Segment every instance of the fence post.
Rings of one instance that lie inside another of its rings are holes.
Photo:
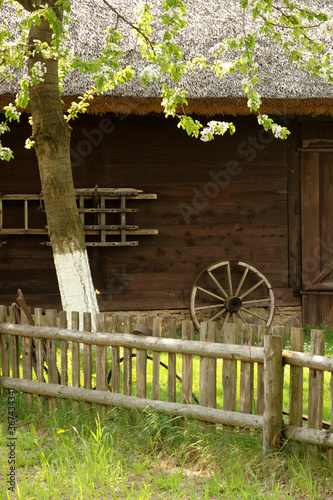
[[[83,351],[83,358],[84,380],[84,388],[88,389],[92,389],[92,352],[91,345],[84,344]],[[83,331],[91,332],[91,328],[92,324],[91,319],[91,313],[85,312],[83,314]]]
[[[22,337],[22,361],[23,379],[28,380],[32,380],[32,338],[26,337]],[[21,325],[30,325],[29,321],[25,314],[21,313]],[[24,393],[25,399],[28,405],[32,405],[32,394]]]
[[[128,348],[125,348],[124,351],[124,394],[130,396],[132,391],[132,349]],[[124,333],[128,333],[132,334],[133,330],[132,317],[130,316],[124,316]]]
[[[182,381],[181,402],[184,404],[192,404],[192,394],[193,372],[193,365],[192,356],[182,354]],[[182,323],[182,340],[193,340],[193,323],[185,319]]]
[[[61,385],[68,386],[68,341],[62,340],[60,344],[61,358],[61,376],[60,381]],[[59,311],[59,327],[67,330],[67,315],[66,311]],[[62,398],[61,403],[62,407],[65,409],[66,405],[66,401]]]
[[[216,360],[214,359],[201,356],[200,359],[200,369],[199,392],[199,405],[212,408],[216,408]],[[200,325],[200,341],[205,342],[216,342],[217,334],[217,322],[202,322]],[[200,423],[203,429],[213,431],[215,430],[215,424]]]
[[[56,341],[52,339],[48,339],[46,342],[47,359],[48,371],[48,383],[56,384],[58,383],[57,378],[56,352]],[[57,326],[57,310],[45,310],[45,318],[47,326],[53,327]],[[49,411],[54,411],[56,404],[56,398],[52,397],[49,397]]]
[[[111,368],[112,372],[111,381],[111,388],[112,392],[116,393],[120,393],[120,352],[119,347],[111,347]],[[119,315],[113,314],[111,317],[111,333],[119,333]]]
[[[136,393],[137,397],[146,398],[146,382],[147,360],[147,351],[143,349],[137,349],[136,356]],[[148,321],[148,317],[137,317],[137,324],[139,324],[147,326]],[[136,333],[136,335],[140,335],[142,336],[145,334]]]
[[[222,375],[223,397],[223,410],[228,411],[236,411],[237,395],[237,361],[229,360],[223,360]],[[224,323],[224,344],[237,344],[238,326],[233,323]]]
[[[9,349],[8,336],[4,334],[1,334],[1,349],[2,371],[2,376],[6,376],[9,377]],[[7,320],[7,307],[3,306],[0,306],[0,322],[6,322]]]
[[[152,400],[160,400],[160,387],[159,383],[160,373],[160,352],[153,352],[153,366],[152,389]],[[154,318],[153,323],[153,337],[161,337],[161,328],[162,330],[161,318]]]
[[[283,395],[283,376],[282,353],[282,341],[280,336],[270,335],[265,335],[264,340],[264,384],[265,390],[263,424],[263,454],[264,456],[275,450],[279,450],[281,445],[281,436],[283,421],[282,417]]]
[[[104,346],[96,346],[96,390],[100,390],[105,391],[107,390],[107,348]],[[96,317],[96,331],[99,333],[104,333],[106,328],[105,319],[105,313],[99,313]],[[105,405],[96,405],[98,414],[103,417],[105,413]]]
[[[4,334],[0,334],[1,340],[1,348],[2,376],[9,376],[9,353],[8,336]],[[3,306],[0,306],[0,322],[6,322],[7,320],[7,307]],[[2,393],[5,389],[0,388]]]
[[[253,403],[253,392],[254,370],[254,363],[248,362],[241,362],[240,385],[240,412],[250,414],[252,413]],[[247,324],[242,323],[242,330],[241,334],[242,338],[242,345],[253,346],[255,338],[255,325]]]
[[[257,372],[257,412],[256,410],[257,415],[263,415],[264,411],[264,363],[258,363]],[[264,347],[264,336],[268,334],[269,327],[262,325],[258,325],[258,347]]]
[[[303,367],[290,366],[290,380],[289,403],[289,424],[293,426],[301,427],[302,425],[303,387]],[[293,351],[303,352],[303,328],[297,328],[291,327],[290,346],[290,350]]]
[[[323,408],[323,398],[324,376],[324,371],[309,368],[309,389],[308,412],[308,428],[322,430]],[[311,354],[325,356],[325,331],[312,329],[311,332]],[[319,448],[315,445],[309,445],[309,452],[316,455]]]
[[[78,388],[80,387],[80,344],[77,342],[72,342],[72,386]],[[80,317],[79,312],[73,311],[71,314],[71,330],[79,330],[80,324],[79,326]],[[72,402],[72,408],[73,412],[77,411],[78,406],[77,402]]]
[[[36,346],[36,370],[37,380],[40,382],[44,382],[44,361],[45,361],[44,357],[44,345],[45,343],[42,338],[38,338],[35,340]],[[35,326],[42,326],[42,308],[34,308],[34,320]],[[42,407],[43,396],[37,396],[38,404]],[[45,349],[46,350],[46,344]],[[46,356],[46,351],[45,353]]]
[[[168,391],[167,402],[176,402],[176,354],[170,353],[168,355]],[[176,318],[169,318],[169,327],[168,334],[169,338],[176,338]]]

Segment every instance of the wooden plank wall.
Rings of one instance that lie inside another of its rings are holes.
[[[302,260],[303,294],[302,298],[303,324],[333,324],[333,274],[332,270],[333,250],[333,232],[332,228],[333,214],[332,202],[333,186],[332,178],[333,166],[333,142],[332,138],[333,122],[328,120],[320,122],[313,120],[307,120],[302,123],[302,144],[304,148],[302,154]]]
[[[158,196],[157,200],[132,202],[132,206],[140,209],[139,214],[128,215],[128,223],[159,230],[159,235],[139,237],[139,247],[121,248],[90,248],[89,252],[94,282],[101,293],[98,298],[102,310],[118,310],[187,308],[191,286],[202,269],[215,261],[227,259],[241,259],[252,263],[265,273],[272,284],[280,305],[299,304],[299,299],[288,286],[288,143],[275,139],[259,128],[254,117],[236,119],[237,132],[208,143],[189,138],[176,127],[176,121],[159,116],[121,116],[107,115],[102,117],[92,116],[81,117],[73,126],[72,158],[75,187],[133,187]],[[22,289],[30,306],[60,307],[51,249],[40,246],[41,237],[12,236],[0,248],[0,295],[2,303],[11,303],[18,287]],[[0,192],[39,192],[40,186],[34,153],[20,148],[13,163],[0,172]],[[15,139],[22,141],[30,134],[27,123],[19,127],[13,124],[17,132]]]

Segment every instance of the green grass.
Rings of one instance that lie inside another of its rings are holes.
[[[0,498],[35,499],[115,499],[119,498],[156,499],[160,498],[213,499],[223,498],[230,499],[314,499],[333,500],[333,469],[329,462],[327,452],[315,458],[309,455],[307,447],[301,445],[297,458],[291,454],[288,443],[278,455],[262,458],[262,437],[260,431],[255,433],[234,431],[225,434],[220,427],[213,432],[194,421],[182,422],[179,418],[158,414],[153,411],[139,414],[121,409],[111,409],[101,421],[96,420],[96,412],[94,406],[67,403],[64,408],[58,401],[55,415],[49,416],[46,405],[42,409],[37,406],[35,398],[33,408],[26,407],[23,396],[16,394],[17,417],[16,444],[16,456],[18,492],[14,495],[7,497],[5,480],[9,469],[6,442],[8,429],[7,400],[5,395],[0,396]],[[329,386],[330,375],[325,377],[324,405],[324,420],[330,420],[331,408]],[[217,407],[222,408],[222,361],[217,359]],[[193,391],[198,398],[199,376],[199,357],[193,357]],[[167,380],[167,370],[160,366],[161,398],[166,400]],[[284,408],[288,409],[289,368],[287,364],[285,372]],[[151,396],[152,361],[147,361],[147,398]],[[308,372],[304,370],[304,414],[307,409]],[[326,354],[333,355],[333,335],[326,334]],[[305,331],[305,353],[310,351],[310,334]],[[135,357],[133,360],[133,392],[135,396],[136,372]],[[177,357],[177,373],[181,376],[181,356]],[[180,401],[180,384],[177,380],[177,401]],[[161,361],[168,363],[168,354],[161,354]]]
[[[83,405],[78,404],[74,416],[69,402],[64,409],[60,402],[53,416],[49,415],[46,408],[41,409],[36,405],[28,409],[21,394],[16,394],[16,456],[18,492],[7,497],[5,475],[8,471],[8,449],[1,445],[0,460],[0,484],[1,498],[11,498],[28,500],[43,499],[148,499],[299,499],[328,500],[333,498],[333,469],[325,456],[310,458],[305,448],[301,447],[300,455],[297,459],[285,451],[262,459],[262,445],[260,433],[231,432],[224,434],[219,427],[213,432],[206,430],[197,422],[187,421],[150,411],[140,414],[117,408],[111,409],[101,421],[96,418],[95,407],[89,407],[85,412]],[[1,443],[5,443],[7,435],[7,398],[3,394],[0,398],[0,426]]]

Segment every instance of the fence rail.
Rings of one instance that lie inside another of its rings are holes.
[[[185,320],[180,326],[172,319],[163,337],[161,319],[155,319],[151,336],[133,335],[133,319],[126,316],[122,325],[117,315],[112,316],[107,325],[105,313],[98,316],[98,333],[91,333],[90,314],[84,313],[81,330],[78,313],[72,313],[72,330],[67,329],[66,314],[48,310],[44,315],[39,308],[34,311],[35,326],[28,325],[24,315],[19,319],[12,309],[0,305],[1,367],[0,385],[4,388],[22,391],[29,403],[35,393],[40,402],[46,397],[51,411],[55,408],[57,398],[96,404],[99,411],[104,411],[106,405],[140,409],[152,407],[160,411],[222,425],[263,430],[263,454],[282,447],[285,440],[316,444],[329,449],[333,448],[333,357],[325,356],[325,332],[312,330],[312,355],[302,353],[303,330],[291,329],[291,350],[283,349],[285,328],[277,327],[269,335],[266,326],[256,329],[254,325],[244,325],[239,329],[231,324],[225,328],[224,343],[216,343],[216,323],[201,323],[200,340],[193,340],[193,323]],[[308,398],[307,426],[303,427],[303,397]],[[289,411],[282,410],[287,390],[289,390]],[[329,405],[330,420],[323,423],[324,394],[326,415]],[[308,372],[308,395],[303,389],[305,378],[305,368]],[[290,374],[286,388],[286,371],[289,364]],[[168,369],[162,383],[161,368]],[[145,317],[137,319],[140,324],[148,323]],[[200,397],[193,396],[193,385]],[[324,380],[325,372],[330,378],[327,384]],[[282,419],[288,413],[288,421]],[[182,338],[177,338],[177,329]],[[195,399],[199,404],[192,404]]]

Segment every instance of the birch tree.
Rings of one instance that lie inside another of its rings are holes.
[[[239,20],[239,36],[232,38],[223,38],[205,54],[200,53],[190,60],[186,60],[177,36],[187,25],[187,0],[149,0],[132,3],[130,9],[126,4],[126,15],[116,9],[111,0],[98,0],[115,14],[117,22],[106,31],[104,47],[95,59],[84,59],[73,55],[67,47],[67,27],[73,2],[66,0],[0,0],[0,8],[11,6],[11,15],[17,19],[15,32],[11,32],[3,21],[0,33],[0,82],[15,80],[19,89],[13,102],[4,108],[5,119],[0,125],[0,135],[10,131],[10,121],[20,119],[20,114],[24,109],[31,114],[32,135],[26,140],[26,147],[34,149],[37,157],[50,237],[63,308],[68,311],[90,311],[95,315],[98,309],[86,251],[84,233],[76,202],[70,160],[71,121],[86,110],[91,100],[98,95],[112,92],[116,86],[121,85],[135,77],[144,85],[154,82],[160,84],[162,105],[166,117],[176,118],[178,127],[185,130],[188,135],[206,142],[213,140],[218,135],[236,132],[232,122],[212,120],[203,123],[186,114],[188,89],[181,83],[184,75],[200,70],[212,71],[222,84],[227,74],[238,73],[242,75],[241,86],[249,108],[257,118],[259,124],[281,139],[285,139],[290,131],[260,111],[261,97],[257,89],[261,78],[257,57],[258,39],[265,36],[286,53],[293,64],[332,84],[332,47],[333,21],[329,11],[320,11],[315,1],[310,2],[314,7],[305,6],[303,2],[286,0],[238,0],[243,13]],[[91,83],[81,97],[75,100],[68,110],[63,109],[61,98],[63,81],[73,70],[91,75]],[[138,51],[146,61],[145,69],[139,73],[124,63],[122,48],[123,39],[122,26],[130,27],[137,39]],[[0,158],[9,161],[14,154],[0,141]],[[249,16],[256,21],[254,29],[246,29],[245,16]]]

